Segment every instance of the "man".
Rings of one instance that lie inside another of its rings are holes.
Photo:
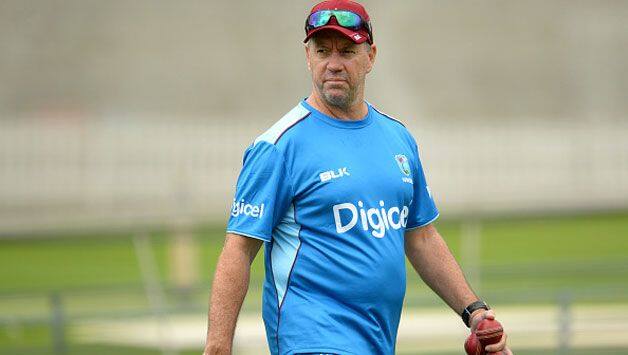
[[[379,112],[364,100],[365,77],[371,71],[377,54],[368,15],[362,6],[354,1],[323,1],[313,8],[306,22],[306,58],[313,85],[311,94],[256,140],[246,151],[228,226],[224,248],[217,264],[210,303],[209,324],[205,354],[230,354],[237,317],[248,287],[250,266],[262,244],[265,248],[265,279],[263,297],[263,316],[271,354],[393,354],[406,285],[404,252],[425,282],[474,328],[481,319],[495,317],[468,286],[458,265],[432,223],[439,216],[424,176],[415,140],[401,123]],[[488,351],[508,353],[505,335],[500,343],[487,347]]]

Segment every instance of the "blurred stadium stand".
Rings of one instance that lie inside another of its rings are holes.
[[[3,235],[73,227],[149,224],[167,224],[171,221],[220,221],[225,220],[244,148],[310,90],[301,47],[302,17],[311,3],[302,1],[271,6],[266,2],[189,2],[184,5],[165,1],[56,2],[3,1],[0,15],[0,231]],[[624,209],[628,208],[628,99],[627,3],[614,1],[482,2],[432,1],[380,3],[366,2],[372,13],[380,56],[368,85],[368,98],[384,111],[406,122],[418,139],[431,185],[445,216],[472,214]]]
[[[246,125],[210,121],[123,119],[117,117],[109,120],[94,118],[79,122],[35,119],[0,121],[0,192],[0,227],[4,234],[114,226],[126,227],[151,225],[163,227],[173,223],[219,221],[226,218],[243,150],[264,127],[256,121]],[[446,121],[442,124],[409,122],[411,130],[418,136],[429,179],[444,216],[586,212],[628,208],[628,155],[627,122],[603,123],[591,127],[580,123],[540,122],[533,125],[521,122],[459,124]]]

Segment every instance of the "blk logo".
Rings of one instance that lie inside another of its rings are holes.
[[[319,177],[322,183],[323,182],[330,181],[330,180],[340,178],[344,176],[351,176],[346,167],[344,167],[336,170],[325,171],[325,172],[319,174]]]

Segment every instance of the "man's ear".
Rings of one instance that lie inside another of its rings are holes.
[[[368,51],[369,62],[367,68],[367,73],[370,73],[375,63],[375,61],[377,53],[377,48],[375,44],[370,44],[371,48],[369,52]]]

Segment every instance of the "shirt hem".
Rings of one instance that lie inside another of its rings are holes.
[[[426,226],[426,225],[430,224],[436,220],[440,215],[440,213],[437,213],[434,217],[427,222],[424,223],[416,226],[408,227],[404,230],[407,231],[415,229]]]
[[[268,238],[261,236],[253,234],[247,233],[242,232],[237,230],[227,230],[226,233],[236,234],[250,238],[261,240],[265,242],[269,242],[272,241]]]

